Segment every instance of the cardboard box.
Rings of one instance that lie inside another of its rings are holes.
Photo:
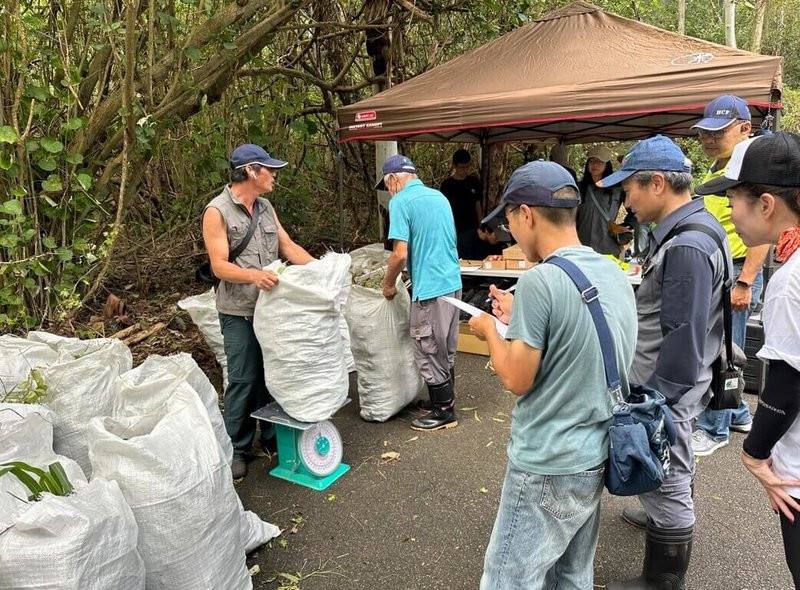
[[[489,357],[489,351],[488,344],[484,341],[482,341],[470,332],[470,328],[466,322],[461,322],[459,325],[459,331],[457,345],[457,351],[460,352],[485,356]]]
[[[532,263],[526,260],[506,260],[506,270],[526,270],[533,267],[536,263]]]
[[[482,267],[484,260],[459,259],[460,267]]]
[[[512,246],[504,249],[502,255],[505,260],[526,260],[525,255],[521,249],[516,243]]]
[[[506,260],[483,260],[482,263],[482,268],[485,270],[506,270]]]

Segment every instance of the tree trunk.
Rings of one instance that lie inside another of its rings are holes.
[[[678,33],[681,35],[685,35],[685,27],[686,5],[686,0],[677,0],[678,20]]]
[[[755,11],[756,9],[755,22],[751,47],[751,52],[760,53],[762,43],[764,23],[768,0],[756,0]]]

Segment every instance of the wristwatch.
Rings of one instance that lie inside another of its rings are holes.
[[[737,279],[735,283],[735,285],[741,287],[748,288],[748,289],[752,287],[752,284],[745,281],[741,279]]]

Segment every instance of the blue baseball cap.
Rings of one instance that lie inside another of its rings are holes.
[[[383,164],[381,177],[375,185],[375,190],[387,190],[384,181],[384,177],[389,174],[402,172],[407,173],[416,174],[417,170],[413,162],[407,157],[400,154],[396,154],[387,158]]]
[[[551,161],[538,160],[525,164],[514,171],[511,175],[506,185],[499,205],[487,216],[482,220],[482,224],[488,223],[499,217],[504,217],[504,210],[506,206],[512,204],[559,208],[574,208],[580,204],[580,193],[573,177],[563,166]],[[572,188],[572,192],[562,197],[556,197],[554,193],[567,187]]]
[[[748,103],[742,98],[732,95],[723,95],[713,100],[706,105],[703,118],[691,128],[711,131],[715,131],[723,129],[727,127],[737,120],[751,121],[751,114],[748,107]]]
[[[269,168],[282,168],[289,163],[271,157],[264,148],[254,144],[243,144],[234,149],[229,158],[229,164],[232,169],[238,169],[251,164],[257,164]]]
[[[602,179],[596,185],[600,187],[611,187],[620,184],[634,174],[641,171],[673,171],[691,173],[692,169],[692,161],[686,157],[679,146],[672,140],[662,135],[657,135],[653,137],[639,141],[624,157],[619,170]]]

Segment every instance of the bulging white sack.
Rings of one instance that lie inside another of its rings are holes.
[[[185,383],[156,410],[135,416],[95,418],[89,423],[89,452],[94,476],[118,482],[139,526],[139,551],[145,563],[147,588],[177,590],[202,588],[249,589],[252,585],[245,563],[245,553],[242,536],[240,508],[228,465],[223,458],[206,410],[196,394]]]
[[[119,375],[131,369],[132,357],[129,349],[117,339],[99,339],[99,341],[80,341],[86,343],[84,350],[89,351],[82,354],[77,344],[67,343],[61,350],[61,360],[43,369],[42,374],[48,390],[47,397],[43,404],[55,413],[54,430],[54,448],[56,452],[77,461],[87,476],[91,475],[86,436],[87,425],[92,417],[111,415],[114,406],[115,392],[115,381]],[[78,354],[74,359],[64,355]]]
[[[116,483],[100,479],[95,479],[68,496],[60,497],[45,493],[41,500],[29,503],[24,511],[15,517],[12,525],[0,534],[0,590],[46,589],[51,590],[141,590],[145,588],[144,564],[137,550],[137,526],[133,515]]]
[[[40,369],[55,363],[58,359],[58,353],[48,345],[40,342],[34,342],[21,337],[9,334],[0,336],[0,400],[6,393],[10,392],[27,379],[32,369]]]
[[[76,489],[86,485],[87,480],[80,466],[74,461],[66,457],[58,455],[53,451],[53,424],[55,417],[51,411],[41,405],[0,403],[0,464],[15,461],[20,461],[46,470],[51,464],[57,461],[62,465],[70,482]],[[18,515],[28,508],[27,498],[30,492],[14,475],[6,474],[0,478],[0,532],[11,526]]]
[[[231,463],[233,452],[232,444],[226,430],[222,415],[219,408],[217,393],[207,377],[188,352],[168,356],[151,355],[140,365],[121,375],[118,381],[114,413],[115,416],[135,415],[154,410],[165,403],[181,384],[186,384],[197,394],[207,412],[217,441],[227,464]]]
[[[341,327],[343,293],[348,290],[350,258],[347,254],[331,253],[306,265],[287,266],[280,274],[280,282],[274,289],[260,292],[253,321],[254,331],[262,349],[265,371],[265,381],[270,392],[286,413],[300,421],[313,422],[329,419],[346,401],[349,385]],[[278,271],[283,263],[277,261],[266,268]]]
[[[214,288],[206,292],[179,300],[177,305],[188,313],[215,356],[217,361],[221,368],[223,379],[223,391],[227,389],[228,378],[227,369],[227,360],[224,348],[224,342],[219,320],[219,315],[216,308]]]
[[[350,344],[356,365],[361,418],[372,421],[385,421],[392,417],[413,400],[424,385],[413,358],[413,346],[409,333],[410,311],[410,298],[399,277],[397,281],[397,294],[391,301],[386,299],[380,290],[353,284],[344,312],[350,331]],[[389,253],[384,251],[380,243],[351,252],[352,262],[351,272],[356,276],[372,271],[384,264]]]

